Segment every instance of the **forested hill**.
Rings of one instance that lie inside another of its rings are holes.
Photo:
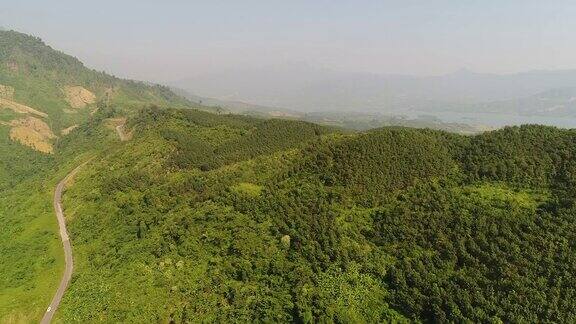
[[[80,61],[75,58],[53,49],[45,44],[38,38],[12,31],[0,31],[0,82],[6,90],[3,99],[12,99],[18,103],[25,105],[47,114],[55,132],[70,125],[74,122],[85,120],[86,112],[94,109],[99,101],[106,103],[132,107],[142,103],[169,104],[174,106],[190,104],[187,100],[175,94],[165,86],[146,84],[142,82],[121,79],[85,67]]]
[[[87,68],[77,59],[51,48],[38,38],[13,31],[0,31],[0,128],[10,128],[12,139],[39,151],[51,152],[53,144],[58,137],[64,136],[74,127],[84,122],[101,106],[105,105],[118,107],[125,111],[130,111],[143,104],[156,104],[160,106],[184,107],[191,105],[187,100],[175,94],[166,87],[121,79]],[[5,136],[4,131],[0,136]]]
[[[576,318],[576,227],[573,183],[576,160],[575,131],[538,126],[511,127],[470,138],[438,131],[388,127],[360,134],[348,134],[307,123],[290,121],[264,121],[247,117],[215,115],[199,111],[147,109],[128,123],[135,137],[110,154],[94,161],[76,180],[65,196],[71,234],[78,260],[75,276],[58,315],[63,322],[90,321],[96,313],[103,322],[205,321],[228,322],[543,322],[574,322]]]
[[[98,152],[112,150],[119,141],[114,128],[123,123],[124,118],[136,114],[143,106],[152,105],[182,108],[199,107],[176,95],[165,87],[121,79],[87,68],[77,59],[50,48],[38,38],[12,31],[0,31],[0,225],[0,311],[0,323],[22,323],[39,322],[57,287],[63,267],[62,243],[59,238],[57,225],[52,206],[52,195],[57,182],[68,172]]]
[[[0,274],[0,322],[38,322],[57,288],[64,260],[52,205],[54,187],[70,170],[88,161],[66,189],[63,204],[75,258],[73,279],[56,314],[56,322],[71,323],[100,322],[110,323],[251,322],[333,323],[434,322],[576,322],[576,131],[534,125],[507,128],[474,136],[464,136],[438,131],[391,126],[355,134],[302,121],[266,120],[244,116],[214,114],[191,107],[189,103],[162,87],[122,80],[84,68],[76,59],[50,49],[38,39],[14,32],[0,32]],[[122,124],[130,140],[121,142],[114,130]]]
[[[144,105],[168,106],[177,108],[198,107],[163,86],[121,79],[87,68],[77,59],[51,48],[38,38],[13,31],[0,31],[0,152],[0,190],[12,186],[28,176],[37,173],[39,167],[58,154],[57,143],[64,140],[75,129],[95,116],[100,108],[106,108],[110,117],[125,117],[134,113]]]

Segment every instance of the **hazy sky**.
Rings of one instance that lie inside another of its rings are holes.
[[[397,1],[345,0],[295,0],[165,1],[129,0],[69,1],[2,0],[0,4],[0,25],[39,36],[53,46],[79,58],[89,66],[121,76],[147,80],[164,81],[177,80],[189,76],[232,68],[274,65],[289,62],[302,62],[315,66],[344,71],[357,71],[381,73],[440,74],[466,67],[475,71],[504,73],[527,70],[576,68],[576,1],[512,0]]]

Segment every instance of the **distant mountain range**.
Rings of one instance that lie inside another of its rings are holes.
[[[502,75],[472,72],[468,70],[462,70],[446,75],[425,77],[338,72],[315,68],[300,64],[254,69],[241,69],[191,78],[174,82],[173,85],[188,90],[192,90],[199,95],[237,102],[248,102],[258,106],[279,107],[297,111],[332,112],[363,112],[367,113],[400,114],[410,112],[422,112],[431,113],[443,111],[488,112],[522,114],[576,115],[576,109],[573,98],[576,93],[576,70],[536,71]]]
[[[262,106],[239,101],[230,101],[198,96],[178,88],[172,88],[171,90],[194,103],[211,108],[220,113],[231,113],[268,118],[276,118],[302,120],[319,124],[338,127],[346,129],[361,131],[386,126],[400,126],[420,128],[427,128],[447,131],[464,134],[473,134],[493,129],[484,125],[473,125],[461,122],[446,122],[432,115],[420,115],[411,117],[400,115],[391,115],[379,113],[359,112],[341,112],[335,111],[331,112],[327,111],[319,112],[305,112],[281,108]]]
[[[504,112],[522,115],[543,116],[572,116],[576,115],[576,87],[570,87],[566,88],[555,88],[537,93],[529,96],[513,99],[488,102],[468,105],[464,107],[471,111],[479,111],[491,113],[497,113]],[[453,106],[453,109],[458,108]]]

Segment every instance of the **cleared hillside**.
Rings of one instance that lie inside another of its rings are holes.
[[[62,130],[85,121],[101,106],[114,106],[125,112],[144,104],[169,105],[177,107],[191,106],[188,101],[178,96],[165,87],[127,80],[123,80],[85,67],[79,60],[49,47],[38,38],[12,31],[0,31],[0,116],[1,128],[14,128],[18,121],[27,118],[35,118],[54,134],[60,135]],[[45,137],[44,142],[51,147],[43,152],[52,151],[52,145],[57,140],[57,136]],[[18,138],[24,136],[22,130]],[[33,148],[39,148],[34,145],[27,145]],[[32,133],[33,127],[27,127]],[[25,145],[30,143],[20,140]]]

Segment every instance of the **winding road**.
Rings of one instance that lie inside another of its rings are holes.
[[[65,218],[63,213],[62,202],[62,195],[67,182],[88,162],[85,162],[76,168],[66,176],[63,180],[59,182],[55,190],[53,201],[54,207],[58,222],[60,234],[64,249],[65,255],[65,270],[58,289],[41,321],[41,324],[49,324],[53,318],[54,314],[57,309],[68,286],[72,276],[73,268],[73,258],[71,245],[67,231]]]
[[[58,184],[55,190],[53,201],[55,211],[58,222],[60,234],[65,254],[65,270],[58,289],[44,315],[40,323],[43,324],[47,324],[51,323],[53,317],[60,304],[64,294],[70,282],[73,271],[73,257],[71,244],[66,226],[66,222],[63,211],[62,204],[62,198],[63,192],[68,181],[75,176],[82,167],[93,159],[89,159],[89,160],[81,164],[72,171],[62,180]],[[130,138],[124,131],[125,120],[124,122],[116,127],[116,131],[121,141],[126,141]]]

